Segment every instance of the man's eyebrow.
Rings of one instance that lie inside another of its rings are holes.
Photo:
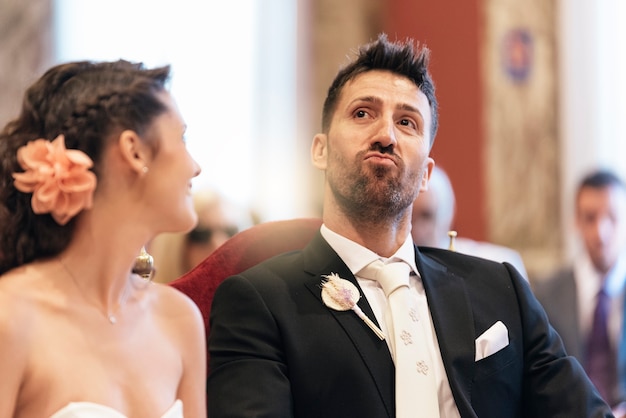
[[[417,113],[421,115],[421,111],[416,107],[412,105],[404,103],[403,104],[399,104],[397,107],[398,109],[407,111]]]
[[[374,96],[365,96],[361,97],[358,97],[351,101],[349,105],[360,102],[367,102],[371,103],[378,104],[382,103],[382,99],[378,97]],[[423,117],[422,112],[416,107],[407,103],[401,103],[396,106],[397,109],[406,111],[418,114]]]
[[[361,97],[357,97],[349,103],[352,104],[359,102],[368,102],[378,104],[382,103],[382,101],[380,98],[373,96],[365,96]]]

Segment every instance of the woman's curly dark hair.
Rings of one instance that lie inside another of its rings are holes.
[[[22,171],[17,160],[17,149],[31,141],[40,138],[52,140],[61,134],[65,136],[66,148],[82,150],[94,161],[93,171],[97,177],[102,169],[101,161],[107,139],[127,129],[133,130],[145,140],[150,140],[144,136],[155,118],[166,111],[166,106],[157,94],[165,90],[170,74],[170,66],[148,69],[141,64],[122,60],[113,62],[98,62],[84,61],[61,64],[51,68],[26,91],[19,116],[8,123],[0,133],[0,274],[15,267],[39,258],[54,256],[59,253],[68,245],[74,230],[74,219],[64,226],[58,225],[49,214],[36,215],[31,208],[31,193],[22,193],[14,187],[12,173]],[[158,144],[150,143],[155,152]]]

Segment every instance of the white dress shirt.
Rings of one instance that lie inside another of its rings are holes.
[[[438,389],[438,398],[440,417],[445,418],[460,418],[460,414],[454,400],[443,363],[423,284],[415,263],[415,256],[412,238],[409,232],[404,243],[391,258],[404,261],[410,266],[413,273],[410,277],[410,285],[411,291],[415,297],[419,308],[419,317],[429,319],[427,323],[430,329],[427,335],[429,348],[433,362],[433,366]],[[332,231],[323,224],[320,231],[323,237],[340,257],[355,276],[365,295],[385,335],[389,335],[382,313],[386,310],[387,299],[380,285],[375,281],[358,277],[357,273],[373,261],[379,259],[386,261],[387,259],[364,247]]]

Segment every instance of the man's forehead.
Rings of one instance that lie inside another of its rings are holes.
[[[589,187],[581,189],[577,197],[576,205],[578,214],[591,214],[605,212],[603,211],[613,212],[621,217],[626,217],[626,193],[620,187],[614,186],[605,186],[607,187],[595,188]]]
[[[383,87],[382,82],[409,93],[419,93],[423,94],[417,85],[408,77],[400,74],[385,70],[370,70],[358,74],[354,77],[345,83],[342,90],[342,94],[348,91],[358,90],[370,88],[376,91]]]
[[[389,71],[373,70],[360,74],[345,84],[339,97],[338,104],[342,108],[361,101],[379,105],[390,102],[394,102],[393,105],[400,109],[417,111],[426,117],[430,117],[430,105],[427,97],[417,86],[413,81],[406,77]]]

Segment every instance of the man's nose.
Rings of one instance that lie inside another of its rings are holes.
[[[392,145],[395,146],[397,143],[397,141],[394,121],[390,118],[380,118],[378,122],[376,127],[377,129],[374,137],[373,138],[373,142],[380,143],[382,147],[386,148]]]

